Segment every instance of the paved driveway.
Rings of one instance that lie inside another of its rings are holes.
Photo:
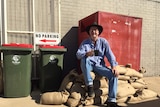
[[[0,97],[0,107],[68,107],[64,105],[43,105],[39,104],[40,94],[40,92],[36,90],[37,91],[33,91],[30,96],[26,97],[18,98],[6,98]],[[134,107],[160,107],[160,98],[156,98],[158,99],[154,99],[141,102],[136,102],[133,104],[123,104],[123,106]],[[156,92],[160,95],[160,77],[144,77],[143,80],[148,84],[148,88]],[[93,105],[89,106],[86,107],[105,107],[103,106],[98,106]]]

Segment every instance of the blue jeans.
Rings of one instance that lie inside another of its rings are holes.
[[[109,91],[108,98],[108,102],[116,102],[117,86],[117,81],[118,81],[117,77],[115,77],[111,70],[112,69],[110,69],[105,66],[96,66],[92,64],[89,58],[85,58],[81,59],[81,69],[83,73],[86,85],[88,86],[89,85],[93,85],[93,80],[90,74],[91,71],[93,71],[98,74],[102,76],[106,76],[104,77],[108,78],[109,82]]]

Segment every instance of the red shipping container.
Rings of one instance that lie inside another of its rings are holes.
[[[96,22],[101,25],[103,26],[103,31],[101,35],[99,35],[107,39],[110,44],[112,50],[115,55],[119,65],[125,65],[129,63],[132,64],[132,68],[139,70],[140,66],[140,60],[141,42],[141,38],[142,22],[142,18],[128,16],[116,14],[105,12],[98,11],[98,12],[92,14],[80,20],[79,21],[78,43],[78,45],[86,38],[88,37],[87,32],[86,34],[85,29],[86,27],[94,22]],[[107,67],[108,66],[110,66],[107,60],[108,59],[105,59]]]

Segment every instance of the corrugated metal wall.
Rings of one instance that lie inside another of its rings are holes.
[[[35,0],[35,30],[41,32],[53,32],[53,27],[54,29],[53,24],[54,26],[53,22],[54,24],[53,16],[54,12],[53,7],[53,1],[55,0]]]
[[[31,1],[33,0],[14,0],[16,1],[11,0],[7,0],[7,4],[6,8],[7,12],[7,29],[8,43],[14,42],[19,43],[32,43],[32,34],[29,32],[33,32],[33,25],[32,8],[32,3]]]
[[[54,30],[54,0],[7,0],[6,5],[7,3],[6,9],[7,7],[7,29],[8,43],[14,42],[19,43],[33,43],[33,33],[36,32],[53,32]]]

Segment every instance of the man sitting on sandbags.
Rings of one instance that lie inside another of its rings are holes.
[[[103,27],[102,26],[97,24],[98,23],[93,23],[93,24],[86,27],[86,32],[88,33],[89,37],[83,41],[82,42],[76,54],[78,59],[82,60],[81,61],[81,69],[84,75],[86,86],[87,84],[88,90],[88,96],[90,97],[94,97],[95,95],[93,87],[93,80],[90,74],[91,71],[93,71],[99,75],[107,77],[109,81],[109,91],[107,103],[107,107],[117,107],[116,99],[117,89],[117,84],[118,78],[117,78],[119,74],[116,68],[116,67],[118,64],[116,61],[116,59],[111,49],[107,40],[99,36],[102,32],[103,31]],[[105,58],[106,56],[111,66],[111,69],[105,66],[104,56]]]

